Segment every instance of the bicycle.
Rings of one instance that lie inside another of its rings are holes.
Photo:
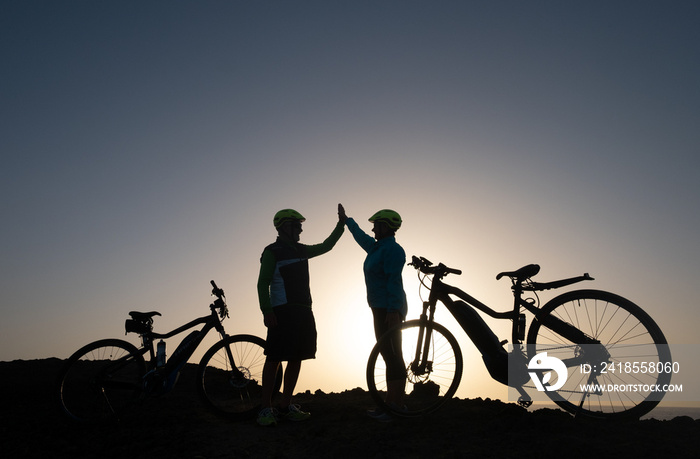
[[[670,350],[661,329],[639,306],[616,294],[598,290],[576,290],[556,296],[541,307],[537,292],[564,287],[580,282],[595,280],[587,274],[547,283],[531,281],[541,268],[537,265],[527,265],[515,271],[499,273],[496,278],[510,277],[514,303],[511,311],[497,312],[463,291],[442,281],[449,274],[460,275],[461,271],[414,256],[409,264],[417,270],[421,286],[430,290],[428,301],[424,301],[420,319],[403,322],[387,331],[370,352],[366,376],[369,392],[379,407],[397,416],[410,417],[433,412],[453,397],[460,383],[464,363],[458,341],[445,327],[433,321],[437,302],[443,303],[478,349],[492,379],[518,390],[520,406],[529,407],[533,402],[526,389],[545,389],[547,397],[572,415],[607,419],[638,418],[652,410],[665,394],[654,391],[670,382],[671,372],[663,370],[671,360]],[[379,350],[392,343],[401,342],[407,386],[402,407],[386,403],[384,397],[387,386],[385,365]],[[508,340],[500,341],[476,309],[493,318],[512,320],[512,349],[509,353],[504,347]],[[601,390],[609,384],[628,384],[637,384],[650,390],[627,394],[614,394]],[[662,371],[642,373],[623,371],[631,360],[642,359]],[[557,372],[556,384],[551,379],[556,369],[540,365],[552,357],[561,360],[566,367]],[[525,343],[526,315],[524,310],[533,315]],[[425,284],[427,276],[432,276],[432,285]],[[559,390],[548,390],[559,385]]]
[[[136,333],[141,337],[141,348],[121,339],[104,339],[88,344],[77,351],[66,361],[58,375],[55,392],[62,412],[74,421],[93,422],[120,419],[127,409],[144,398],[161,396],[172,390],[183,367],[209,332],[214,328],[222,337],[204,355],[198,365],[196,382],[198,394],[207,407],[219,416],[235,420],[247,418],[257,412],[261,404],[261,388],[265,341],[257,336],[242,334],[232,336],[226,335],[222,322],[229,317],[224,291],[212,280],[212,294],[217,299],[209,305],[210,314],[191,321],[169,332],[161,334],[153,331],[153,317],[162,315],[158,311],[146,312],[131,311],[125,323],[126,333]],[[201,329],[193,331],[182,340],[168,360],[165,354],[165,340],[199,325],[204,325]],[[277,392],[282,382],[281,368],[275,382]]]

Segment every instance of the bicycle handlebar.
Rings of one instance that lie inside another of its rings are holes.
[[[212,294],[218,298],[210,306],[212,310],[219,309],[219,315],[222,320],[226,317],[229,317],[228,310],[225,299],[225,294],[223,290],[217,286],[214,280],[211,280],[212,290]]]
[[[412,266],[416,269],[419,270],[425,274],[433,274],[442,277],[448,274],[462,275],[462,271],[457,269],[450,268],[441,263],[435,266],[430,261],[423,257],[412,256],[412,262],[407,265]]]
[[[224,297],[225,297],[224,291],[217,286],[214,280],[210,280],[211,284],[213,288],[212,291],[212,295],[213,295],[220,299]]]

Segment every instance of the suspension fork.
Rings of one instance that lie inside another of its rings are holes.
[[[230,348],[230,343],[226,343],[224,346],[228,358],[231,365],[231,371],[233,378],[237,379],[241,378],[245,378],[245,375],[239,370],[237,366],[232,352]],[[223,339],[228,338],[228,335],[224,335]]]
[[[434,301],[425,301],[423,304],[423,309],[419,319],[420,322],[419,332],[414,359],[411,364],[411,369],[413,373],[419,375],[431,372],[432,363],[427,360],[429,352],[430,343],[432,335],[432,324],[434,320],[434,315],[436,306]]]
[[[217,317],[217,319],[214,326],[224,342],[224,346],[226,353],[228,359],[231,365],[231,374],[234,379],[245,379],[245,373],[241,372],[236,364],[233,354],[230,347],[230,343],[226,340],[230,337],[224,330],[223,326]]]

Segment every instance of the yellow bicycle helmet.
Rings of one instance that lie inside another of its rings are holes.
[[[398,230],[401,226],[402,220],[400,216],[396,211],[389,209],[382,209],[374,214],[369,219],[370,222],[382,222],[386,223],[388,227],[394,231]]]
[[[305,221],[305,219],[300,213],[293,209],[284,209],[277,212],[273,218],[273,222],[274,226],[278,229],[284,223],[288,221],[297,221],[301,223]]]

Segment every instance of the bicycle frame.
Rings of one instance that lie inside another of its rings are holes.
[[[225,332],[222,322],[223,317],[228,317],[228,311],[223,296],[223,292],[212,282],[214,288],[213,293],[217,296],[217,300],[210,305],[210,314],[193,320],[167,333],[158,333],[151,331],[141,334],[142,346],[139,350],[140,355],[149,354],[150,358],[148,365],[149,371],[144,377],[147,391],[153,391],[159,394],[167,392],[173,387],[181,370],[209,332],[215,328],[223,340],[229,337]],[[155,340],[170,338],[199,325],[204,325],[202,329],[194,331],[183,339],[171,356],[161,368],[157,366],[156,352],[153,344]],[[226,351],[235,377],[244,377],[236,366],[234,357],[230,347],[226,345]],[[156,378],[155,388],[149,381]]]
[[[216,299],[210,306],[210,314],[192,320],[170,331],[163,333],[153,332],[153,318],[161,314],[156,311],[145,312],[131,311],[124,325],[126,332],[137,334],[142,342],[140,348],[123,339],[107,338],[91,342],[74,352],[62,367],[56,381],[56,398],[63,412],[75,422],[96,422],[118,419],[136,402],[168,393],[175,385],[182,369],[213,328],[222,336],[204,352],[198,364],[191,369],[197,374],[194,381],[199,397],[216,415],[235,420],[247,418],[259,411],[263,398],[261,385],[264,362],[265,340],[256,336],[245,334],[230,336],[225,332],[222,322],[228,315],[224,292],[211,281]],[[165,356],[163,341],[178,335],[185,335],[168,360]],[[274,392],[278,391],[282,383],[283,374],[280,368],[274,381]]]
[[[597,344],[598,342],[570,325],[553,317],[544,318],[539,315],[540,307],[522,298],[523,290],[535,291],[544,289],[540,287],[528,288],[516,283],[512,288],[514,296],[514,305],[512,311],[498,312],[484,304],[472,296],[456,287],[446,284],[440,279],[434,278],[429,299],[430,306],[434,310],[437,301],[441,301],[464,328],[466,327],[459,318],[462,308],[459,303],[451,299],[451,294],[465,301],[467,307],[475,308],[496,319],[508,319],[513,320],[512,332],[511,337],[513,345],[521,344],[523,340],[524,324],[520,323],[521,307],[532,313],[536,320],[544,320],[543,324],[571,341],[586,344]],[[555,282],[562,286],[569,285],[584,280],[590,280],[590,277],[581,276]]]
[[[161,334],[161,333],[150,332],[142,335],[143,350],[149,352],[151,365],[156,365],[156,354],[153,344],[155,340],[170,338],[199,325],[204,324],[203,328],[194,332],[184,339],[166,362],[163,368],[167,371],[173,368],[177,368],[186,362],[202,341],[211,330],[216,328],[223,339],[226,335],[223,326],[218,318],[215,310],[212,310],[210,315],[198,318],[169,332]]]
[[[525,315],[520,312],[523,308],[534,315],[534,320],[540,321],[542,325],[572,342],[584,344],[600,344],[600,342],[567,323],[553,316],[539,314],[542,308],[522,297],[524,291],[539,291],[563,287],[585,280],[594,280],[588,274],[547,283],[529,282],[523,285],[526,278],[519,272],[498,274],[497,280],[504,275],[511,276],[514,301],[512,310],[504,312],[496,311],[462,290],[443,282],[442,278],[449,273],[460,274],[458,270],[452,270],[441,264],[423,273],[434,274],[428,301],[423,303],[423,310],[419,320],[426,325],[419,332],[419,343],[423,343],[423,350],[417,347],[411,370],[419,373],[429,371],[426,360],[437,301],[444,304],[481,353],[491,376],[498,381],[508,385],[507,353],[503,347],[508,340],[500,341],[489,326],[475,310],[476,309],[495,319],[508,319],[512,321],[511,341],[514,349],[520,351],[525,335]],[[585,361],[581,358],[565,359],[566,366],[573,366]],[[419,270],[422,265],[421,260],[414,257],[414,264]],[[534,264],[519,270],[540,270]],[[454,301],[451,296],[458,297],[461,301]]]
[[[400,323],[379,338],[368,359],[367,382],[370,393],[379,407],[395,415],[410,417],[432,412],[454,396],[461,380],[464,362],[458,341],[448,329],[434,320],[437,302],[442,302],[481,353],[486,368],[493,379],[519,391],[518,404],[527,408],[533,402],[526,390],[533,386],[569,413],[604,419],[621,419],[640,416],[652,410],[664,395],[654,388],[667,387],[671,372],[647,372],[605,371],[613,364],[634,364],[633,360],[646,359],[658,368],[671,360],[666,339],[656,323],[640,307],[623,297],[607,291],[580,289],[556,295],[540,306],[539,291],[554,289],[586,280],[593,280],[588,274],[547,283],[538,283],[531,280],[539,271],[539,265],[527,265],[515,271],[499,273],[495,278],[509,277],[512,284],[513,308],[505,312],[496,311],[459,288],[444,283],[443,278],[449,274],[461,274],[461,271],[414,256],[411,265],[417,269],[421,285],[430,290],[419,319]],[[405,381],[410,384],[410,391],[405,391],[401,405],[387,402],[390,384],[387,359],[380,351],[396,341],[395,332],[401,335],[401,354],[396,354],[406,366]],[[511,338],[513,346],[507,350],[504,346],[509,340],[500,341],[482,316],[512,320]],[[633,387],[651,388],[634,393],[611,396],[606,388],[626,381]],[[526,334],[527,312],[533,315]],[[430,276],[432,284],[425,280]],[[550,384],[553,375],[556,382]]]

